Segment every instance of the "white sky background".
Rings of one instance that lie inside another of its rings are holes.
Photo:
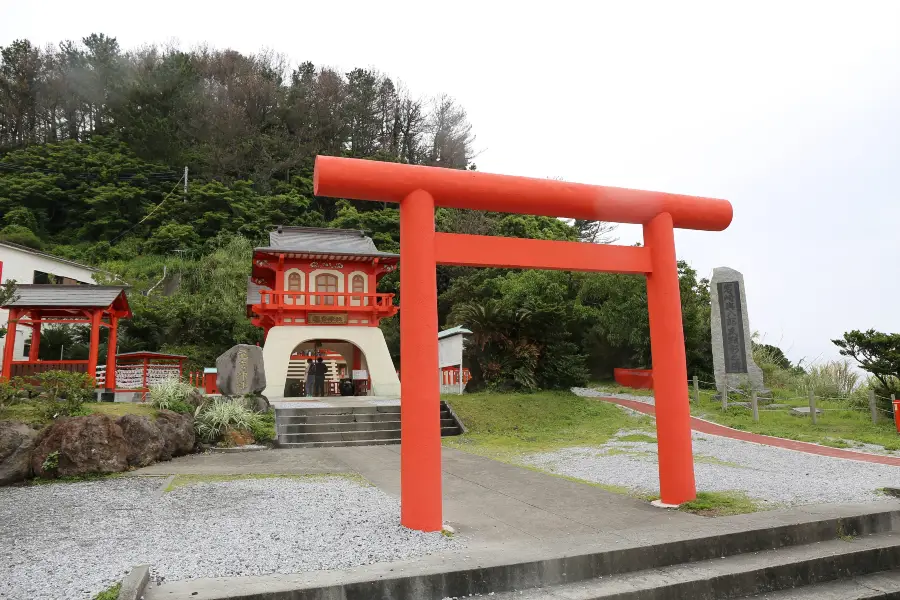
[[[284,53],[294,65],[305,60],[338,68],[373,67],[403,82],[417,95],[452,94],[466,108],[477,135],[478,170],[725,198],[734,204],[734,223],[725,233],[677,231],[677,253],[707,277],[715,266],[730,266],[744,273],[752,328],[783,348],[791,359],[821,360],[838,356],[829,340],[852,328],[900,332],[900,288],[896,271],[900,229],[900,2],[633,2],[373,2],[257,2],[157,0],[151,3],[87,0],[77,6],[56,0],[25,3],[0,0],[0,46],[22,37],[43,44],[100,32],[117,37],[124,48],[174,40],[186,48],[203,42],[251,53],[266,47]],[[640,228],[626,225],[617,232],[622,244],[640,240]]]

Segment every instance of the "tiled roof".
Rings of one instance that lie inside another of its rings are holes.
[[[297,253],[383,257],[396,257],[396,254],[380,252],[376,247],[372,239],[366,236],[361,231],[327,228],[289,227],[281,227],[279,231],[270,231],[270,246],[256,249],[258,251],[288,251]]]
[[[61,285],[30,284],[16,285],[15,300],[3,306],[24,307],[36,307],[40,306],[51,307],[106,307],[111,305],[115,300],[126,288],[122,286]]]

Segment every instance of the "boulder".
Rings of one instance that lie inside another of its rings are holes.
[[[161,433],[163,441],[163,447],[159,460],[166,460],[192,452],[195,445],[195,436],[192,416],[165,410],[160,410],[155,423]]]
[[[217,386],[222,394],[228,396],[244,396],[261,393],[266,387],[266,377],[262,350],[260,347],[244,344],[240,344],[233,347],[218,357],[216,362],[217,374]]]
[[[95,414],[89,416],[64,418],[57,421],[44,430],[37,443],[31,459],[31,466],[34,473],[41,477],[74,476],[95,473],[109,473],[125,471],[128,465],[128,444],[119,425],[108,416]],[[58,452],[57,468],[51,471],[45,472],[43,466],[46,459],[52,452]]]
[[[31,475],[31,458],[38,432],[23,423],[7,421],[2,421],[0,425],[0,485],[5,485],[26,479]]]
[[[246,398],[247,408],[257,413],[263,413],[268,412],[271,406],[267,398],[261,395],[251,396]]]
[[[146,416],[126,414],[115,421],[122,430],[128,446],[127,457],[128,466],[141,467],[146,466],[160,459],[163,453],[165,442],[163,435],[159,427]]]

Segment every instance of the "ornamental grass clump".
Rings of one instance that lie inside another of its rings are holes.
[[[188,398],[195,389],[191,385],[173,378],[164,380],[159,383],[151,385],[149,389],[150,401],[155,408],[187,414],[191,414],[195,411],[188,402]]]
[[[230,440],[237,445],[237,440],[253,442],[252,431],[259,426],[259,416],[246,407],[245,401],[240,398],[223,398],[198,409],[195,414],[194,423],[196,433],[202,442],[213,444]],[[232,435],[228,432],[237,432],[241,435]]]

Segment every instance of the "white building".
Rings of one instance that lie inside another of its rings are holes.
[[[98,269],[44,253],[18,244],[0,241],[0,281],[5,282],[13,280],[20,284],[55,284],[65,285],[94,284],[94,274],[99,273]],[[29,327],[19,326],[17,330],[14,360],[22,360],[26,359],[25,348],[29,343],[31,332]],[[8,311],[0,308],[0,327],[6,327],[8,320]],[[4,357],[0,352],[0,365]]]

